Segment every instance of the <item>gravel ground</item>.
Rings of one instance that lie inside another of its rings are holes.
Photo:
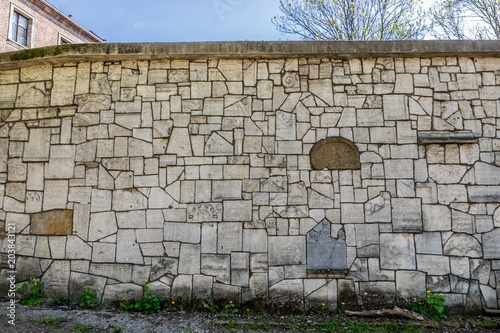
[[[379,332],[493,332],[500,332],[500,317],[485,317],[481,316],[467,317],[456,316],[447,318],[439,324],[429,321],[420,322],[397,318],[360,319],[343,319],[338,316],[328,317],[317,315],[290,315],[286,316],[274,315],[263,315],[237,316],[233,318],[226,318],[199,312],[187,312],[179,311],[171,313],[167,312],[151,315],[144,315],[136,313],[125,313],[109,307],[97,310],[86,310],[76,307],[55,307],[47,305],[29,307],[16,304],[16,326],[9,325],[7,321],[7,302],[0,302],[0,333],[29,332],[140,332],[253,332],[288,332],[307,331],[312,332],[333,331],[338,328],[332,324],[332,319],[340,324],[338,332],[365,332],[376,326]],[[44,319],[57,317],[60,323],[57,327],[40,322]],[[75,330],[75,325],[85,325],[89,330]]]

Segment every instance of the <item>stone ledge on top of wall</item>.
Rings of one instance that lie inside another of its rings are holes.
[[[208,58],[259,58],[310,57],[360,58],[365,57],[395,57],[466,56],[475,57],[498,56],[500,52],[500,40],[476,41],[431,40],[429,41],[306,41],[260,41],[216,42],[141,43],[72,44],[44,47],[4,53],[0,53],[0,70],[5,70],[44,64],[58,64],[66,62],[130,60],[150,60],[166,58],[181,58],[185,59]]]

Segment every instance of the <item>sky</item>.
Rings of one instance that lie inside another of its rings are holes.
[[[65,14],[72,15],[74,20],[87,29],[92,31],[108,42],[186,42],[209,41],[241,41],[246,40],[255,41],[298,40],[299,36],[288,34],[283,36],[270,21],[275,16],[280,14],[279,5],[279,0],[139,0],[47,0]],[[432,0],[423,0],[427,3]]]

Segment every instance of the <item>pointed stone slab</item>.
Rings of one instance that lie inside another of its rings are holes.
[[[233,155],[233,145],[226,140],[220,135],[217,133],[213,133],[209,138],[205,146],[205,156],[214,156],[229,155],[229,156]]]
[[[326,271],[344,270],[347,269],[347,246],[343,230],[339,230],[339,237],[336,239],[331,236],[331,224],[325,219],[307,233],[306,239],[307,245],[307,270]]]

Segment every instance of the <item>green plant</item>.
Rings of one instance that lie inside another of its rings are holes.
[[[229,302],[229,303],[225,305],[224,310],[224,312],[220,315],[227,318],[232,317],[234,317],[239,310],[237,309],[232,301]]]
[[[177,308],[175,306],[175,301],[171,301],[171,303],[170,303],[168,308],[166,309],[168,313],[169,312],[173,312],[177,311]]]
[[[53,300],[48,303],[52,306],[66,306],[70,304],[70,300],[66,298],[57,298]]]
[[[40,320],[36,320],[37,323],[53,326],[57,327],[58,326],[61,324],[59,317],[53,317],[55,318],[47,317]]]
[[[207,305],[207,309],[210,314],[215,314],[219,312],[219,308],[215,303],[213,297],[208,298],[204,299],[205,304]]]
[[[85,308],[91,308],[97,306],[100,302],[99,298],[97,298],[96,294],[91,290],[90,289],[86,289],[86,290],[82,292],[81,297],[78,304],[82,307]]]
[[[432,319],[438,321],[446,316],[449,310],[448,306],[444,304],[445,300],[444,296],[435,294],[433,294],[428,290],[425,295],[425,298],[412,303],[409,306],[410,309],[419,313],[426,318]]]
[[[318,314],[323,317],[326,317],[328,312],[325,306],[325,303],[321,303],[321,307],[318,310]]]
[[[257,316],[257,319],[262,320],[262,319],[266,319],[268,316],[268,314],[264,312]]]
[[[125,328],[123,327],[115,327],[111,329],[110,333],[117,333],[123,330]]]
[[[142,288],[144,295],[143,299],[136,299],[132,300],[128,299],[128,295],[126,293],[126,299],[122,302],[120,302],[120,308],[125,311],[134,311],[141,312],[145,314],[149,314],[156,313],[161,311],[161,303],[164,299],[158,297],[151,291],[147,285],[147,279],[145,284]],[[176,302],[172,302],[170,307],[167,310],[171,312],[176,311],[175,307],[172,306]]]
[[[70,332],[71,331],[75,333],[83,333],[91,331],[93,329],[91,326],[80,324],[75,324],[74,326],[70,328]]]
[[[20,292],[24,294],[19,303],[26,305],[31,306],[43,303],[43,296],[42,292],[43,282],[41,281],[37,281],[33,278],[28,281],[28,282],[23,284],[18,290]]]
[[[327,332],[335,332],[339,330],[340,328],[340,324],[338,321],[331,319],[333,320],[328,320],[327,322],[319,324],[318,327],[321,330]]]

